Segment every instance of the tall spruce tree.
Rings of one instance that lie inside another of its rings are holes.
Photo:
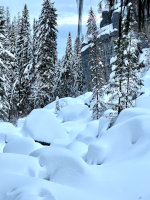
[[[5,47],[8,51],[9,50],[11,49],[10,42],[11,27],[11,23],[10,16],[9,8],[7,6],[5,13],[5,30],[6,28],[5,35],[6,40],[5,43]]]
[[[81,53],[81,49],[82,43],[81,45],[81,40],[77,37],[74,44],[73,59],[73,65],[74,87],[74,96],[78,96],[82,94],[84,89],[84,80],[83,71],[82,62]]]
[[[17,36],[16,27],[16,19],[15,17],[11,24],[10,31],[10,38],[9,36],[10,44],[10,49],[11,53],[15,55],[16,53],[16,40]]]
[[[137,27],[137,22],[135,18],[135,15],[132,3],[129,3],[128,8],[128,12],[127,17],[125,23],[124,33],[126,37],[127,41],[127,48],[125,52],[124,51],[124,55],[126,63],[126,67],[125,74],[124,74],[126,78],[126,83],[124,83],[126,87],[125,96],[124,94],[125,100],[125,106],[126,108],[131,107],[133,107],[135,102],[134,100],[141,94],[141,91],[140,90],[143,84],[141,79],[140,78],[140,74],[139,55],[139,41],[136,35],[135,30],[136,25]]]
[[[89,43],[91,41],[92,43],[94,38],[92,38],[96,35],[97,38],[97,31],[96,18],[93,10],[92,7],[91,7],[89,11],[89,15],[87,23],[87,31],[86,36],[88,40]]]
[[[67,43],[66,49],[65,56],[62,63],[63,64],[62,69],[61,79],[60,84],[60,88],[62,89],[60,89],[63,96],[64,97],[66,97],[73,96],[74,92],[73,93],[74,87],[73,89],[74,85],[72,84],[74,84],[73,67],[73,57],[72,42],[71,33],[69,32]]]
[[[18,32],[16,44],[16,50],[17,68],[18,68],[17,73],[18,82],[16,90],[17,90],[18,94],[17,104],[18,108],[18,114],[20,117],[25,115],[29,113],[31,109],[30,107],[29,109],[29,101],[31,82],[31,74],[32,62],[31,64],[32,58],[32,52],[31,33],[29,19],[29,12],[26,5],[25,4],[22,14],[21,22],[19,19],[20,26]]]
[[[90,53],[90,59],[89,57],[90,62],[90,66],[92,81],[92,91],[93,93],[91,101],[92,108],[93,114],[93,119],[99,119],[102,115],[106,108],[102,98],[103,96],[104,75],[104,66],[102,60],[102,53],[100,50],[98,44],[97,46],[98,32],[96,22],[96,18],[92,8],[91,8],[89,12],[89,16],[87,26],[87,37],[89,41],[92,45]]]
[[[5,42],[5,33],[6,35],[5,22],[6,21],[5,18],[4,7],[2,6],[0,6],[0,29],[1,39],[1,43],[4,44]]]
[[[12,62],[14,62],[14,57],[9,51],[5,49],[6,39],[5,35],[6,35],[6,20],[3,7],[0,7],[0,120],[8,121],[10,117],[11,99],[10,101],[11,95],[11,89],[12,85],[11,81],[12,71]]]
[[[111,99],[110,99],[112,106],[113,109],[117,111],[118,115],[124,108],[130,107],[134,105],[134,99],[140,95],[140,91],[139,90],[142,84],[139,75],[139,70],[140,70],[138,62],[138,54],[139,56],[138,47],[138,41],[135,34],[134,30],[136,21],[134,17],[134,15],[133,8],[131,3],[130,2],[125,11],[127,13],[122,21],[122,33],[120,37],[115,41],[115,50],[116,56],[113,62],[112,63],[112,72],[110,82],[110,89],[109,93],[111,93]]]
[[[57,36],[57,27],[56,29],[57,23],[57,18],[56,9],[54,8],[54,4],[52,3],[48,0],[44,0],[42,6],[41,14],[39,20],[38,47],[39,49],[37,53],[37,64],[36,66],[38,74],[37,76],[40,78],[42,86],[41,89],[42,89],[41,94],[42,92],[43,96],[40,95],[41,103],[38,105],[42,107],[44,106],[53,100],[54,100],[54,88],[55,70],[55,66],[57,59],[57,40],[56,42]]]

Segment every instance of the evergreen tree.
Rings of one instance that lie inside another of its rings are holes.
[[[13,62],[15,58],[14,57],[9,51],[4,48],[4,45],[6,41],[5,34],[6,36],[5,18],[4,14],[4,10],[1,6],[0,8],[0,120],[8,121],[10,116],[10,111],[11,103],[10,98],[11,92],[11,88],[12,82],[11,84],[12,68],[12,62]]]
[[[23,116],[29,113],[31,109],[28,105],[29,105],[29,99],[31,83],[31,77],[32,77],[31,73],[32,63],[31,64],[32,58],[32,50],[31,37],[31,33],[29,19],[29,12],[26,5],[25,4],[22,14],[21,22],[19,19],[20,26],[18,32],[16,44],[16,50],[17,68],[18,68],[17,73],[18,83],[17,85],[18,97],[17,101],[18,111],[19,116]]]
[[[57,62],[55,69],[55,94],[56,98],[57,96],[61,97],[61,98],[66,96],[66,87],[65,83],[66,79],[65,75],[66,71],[65,64],[64,66],[65,57],[63,56],[61,60]]]
[[[64,72],[61,75],[61,83],[60,81],[61,87],[60,85],[61,89],[61,92],[64,97],[74,96],[73,95],[74,78],[73,73],[73,60],[72,56],[73,56],[72,48],[72,44],[71,33],[69,32],[67,43],[65,56],[63,60],[62,72]]]
[[[2,45],[4,45],[5,41],[5,36],[6,32],[5,25],[5,18],[4,9],[1,5],[0,8],[0,36]]]
[[[89,43],[92,39],[93,42],[93,36],[94,38],[95,34],[97,34],[97,30],[96,19],[93,9],[92,8],[92,6],[89,11],[89,17],[87,23],[87,31],[86,35]],[[97,37],[97,35],[95,36]]]
[[[103,77],[104,71],[104,66],[102,62],[97,60],[97,58],[93,58],[96,59],[93,66],[91,66],[92,80],[93,89],[92,92],[93,92],[91,102],[92,111],[92,115],[93,119],[99,119],[103,114],[106,110],[106,106],[103,99],[104,91],[103,87],[104,83],[104,75]]]
[[[81,50],[81,45],[82,47],[80,39],[77,37],[74,44],[73,60],[73,66],[74,82],[74,96],[78,96],[82,94],[84,89],[85,83],[84,84],[83,69],[82,65]]]
[[[126,9],[127,14],[122,21],[122,33],[120,37],[115,41],[115,50],[116,56],[112,64],[112,72],[110,82],[110,91],[108,91],[112,94],[111,97],[111,102],[113,109],[117,111],[118,115],[124,108],[130,107],[134,105],[134,99],[139,96],[140,93],[139,88],[140,88],[142,83],[141,82],[139,76],[139,70],[140,70],[138,62],[138,54],[139,56],[138,47],[138,41],[135,35],[134,28],[136,22],[134,16],[133,8],[130,3],[127,8],[128,8],[128,13]]]
[[[93,93],[91,101],[93,114],[93,119],[99,119],[100,117],[106,109],[105,105],[103,102],[103,98],[102,100],[103,94],[104,76],[104,66],[102,60],[102,53],[100,50],[98,45],[97,44],[98,32],[96,22],[96,18],[92,8],[91,8],[89,12],[89,17],[87,25],[87,37],[89,41],[90,43],[91,41],[92,47],[90,52],[90,56],[89,60],[90,62],[90,66],[92,81],[92,91]]]
[[[15,58],[13,62],[11,62],[12,72],[10,78],[11,83],[10,100],[10,121],[14,123],[16,123],[16,121],[18,117],[18,110],[17,106],[18,96],[17,86],[18,82],[17,65],[17,61]],[[9,49],[11,53],[15,56],[16,56],[16,47],[17,31],[17,26],[16,19],[15,17],[11,24],[9,38]]]
[[[38,20],[37,22],[34,18],[33,25],[33,37],[32,42],[33,40],[32,45],[32,60],[33,70],[35,70],[35,66],[37,62],[37,57],[38,43]]]
[[[5,17],[5,39],[6,37],[5,44],[5,48],[8,50],[10,50],[10,41],[11,27],[10,14],[9,9],[7,6]]]
[[[10,49],[11,53],[15,55],[16,53],[16,40],[17,36],[16,27],[16,18],[14,18],[14,20],[12,22],[10,29],[10,38],[9,36],[10,44]]]
[[[57,31],[56,27],[57,23],[57,18],[56,9],[54,8],[54,4],[52,3],[48,0],[44,0],[41,13],[39,20],[39,28],[38,39],[39,37],[38,45],[39,51],[38,49],[37,56],[37,63],[36,68],[37,66],[38,76],[39,76],[43,86],[42,89],[42,93],[44,94],[42,98],[41,103],[39,106],[43,106],[54,100],[54,88],[55,70],[55,66],[57,59],[57,41],[56,43],[57,35]]]
[[[137,24],[135,17],[135,15],[132,4],[130,3],[128,6],[128,13],[127,18],[125,24],[125,28],[124,32],[127,42],[127,47],[125,52],[124,53],[125,60],[126,64],[126,68],[125,73],[126,81],[124,84],[126,88],[125,95],[124,94],[125,100],[125,106],[126,108],[131,107],[133,107],[135,102],[134,100],[139,96],[141,92],[140,91],[142,84],[143,86],[142,81],[140,78],[140,74],[139,55],[139,49],[138,47],[139,41],[136,36],[135,29],[135,28]]]

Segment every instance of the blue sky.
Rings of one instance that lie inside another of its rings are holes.
[[[77,21],[78,23],[77,9],[76,0],[56,0],[52,1],[55,2],[55,7],[57,8],[58,18],[58,31],[59,29],[58,38],[58,50],[59,58],[61,58],[63,54],[64,55],[66,43],[69,31],[71,32],[73,40],[75,39],[77,32]],[[30,13],[30,17],[31,23],[35,17],[37,20],[40,13],[41,7],[43,0],[0,0],[0,5],[2,5],[6,7],[8,6],[10,10],[11,15],[16,17],[18,12],[22,12],[23,7],[25,3],[29,6],[28,7]],[[83,22],[83,34],[86,30],[86,24],[88,16],[88,11],[90,8],[92,6],[96,13],[97,11],[97,7],[99,0],[84,0]],[[98,14],[97,19],[99,22],[99,16]]]

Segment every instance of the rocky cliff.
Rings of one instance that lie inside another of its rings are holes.
[[[117,4],[113,6],[113,9],[106,8],[104,7],[102,11],[102,20],[100,24],[99,36],[98,37],[97,43],[99,44],[99,48],[101,48],[103,52],[103,61],[105,68],[105,77],[106,83],[109,79],[109,76],[111,72],[110,61],[110,60],[114,55],[114,41],[118,36],[119,23],[121,8],[120,9],[120,4]],[[83,69],[86,81],[87,88],[90,92],[91,88],[91,78],[90,67],[89,58],[90,52],[92,47],[90,43],[85,43],[87,42],[83,43],[82,53],[82,57]],[[144,31],[147,35],[149,39],[149,45],[150,43],[150,18],[148,15],[145,19]],[[146,38],[141,38],[142,42],[141,44],[142,48],[144,48],[148,47],[148,42],[144,39]]]

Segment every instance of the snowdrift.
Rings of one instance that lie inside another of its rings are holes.
[[[67,134],[65,130],[53,114],[49,111],[45,109],[38,109],[34,110],[29,114],[25,120],[22,130],[24,136],[27,136],[32,138],[37,141],[49,143],[59,143],[61,144],[67,142],[64,140],[67,140]]]

